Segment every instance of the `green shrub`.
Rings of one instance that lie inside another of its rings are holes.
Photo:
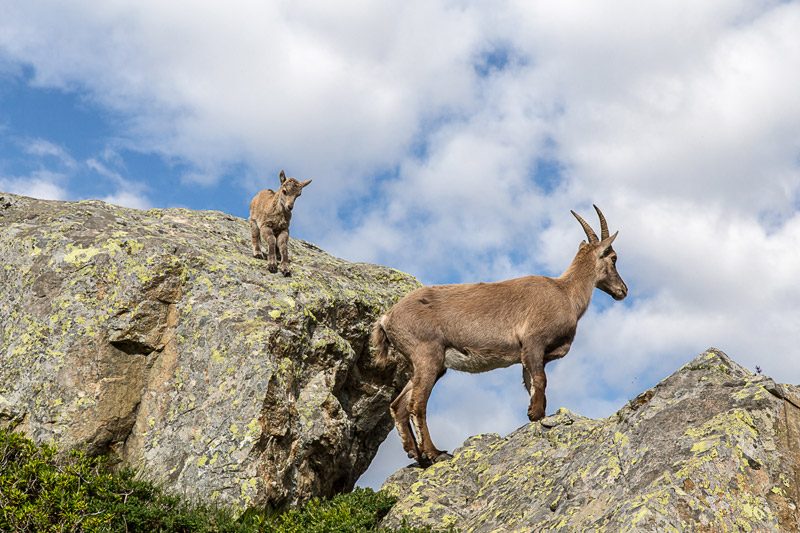
[[[84,532],[176,532],[253,531],[252,527],[237,523],[231,513],[189,503],[178,497],[164,494],[160,488],[145,482],[135,480],[133,471],[112,474],[104,457],[90,458],[79,452],[71,452],[67,458],[58,459],[55,447],[45,444],[38,446],[28,439],[18,434],[0,431],[0,531],[39,532],[79,531]]]
[[[358,488],[351,493],[337,496],[330,500],[313,499],[300,509],[274,516],[252,509],[237,520],[232,510],[189,502],[184,498],[164,493],[161,488],[150,483],[135,479],[134,472],[129,470],[112,473],[105,459],[88,457],[79,452],[71,452],[67,458],[59,458],[55,447],[46,444],[38,445],[21,435],[0,430],[0,532],[93,532],[148,533],[165,532],[188,533],[348,533],[379,531],[377,524],[390,510],[396,499],[381,492]],[[401,533],[425,532],[431,529],[400,528]]]
[[[0,531],[104,531],[111,519],[111,514],[90,510],[89,496],[101,490],[102,480],[97,479],[95,461],[80,460],[63,465],[57,465],[54,459],[56,452],[54,447],[47,445],[37,446],[31,441],[17,434],[2,432],[0,436]]]
[[[330,500],[314,499],[308,502],[299,510],[288,511],[276,519],[274,523],[269,524],[261,531],[280,533],[343,533],[376,531],[377,524],[390,510],[396,499],[383,493],[366,488],[356,488],[352,493],[339,495]]]

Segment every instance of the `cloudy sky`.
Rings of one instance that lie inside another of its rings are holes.
[[[597,228],[592,202],[601,207],[617,237],[618,269],[630,288],[629,298],[619,303],[597,290],[569,356],[548,366],[548,412],[563,406],[591,417],[607,416],[708,347],[720,347],[741,364],[789,383],[800,383],[800,213],[800,2],[737,0],[467,2],[456,0],[357,1],[86,1],[0,0],[0,190],[42,198],[72,200],[99,198],[122,206],[215,209],[246,218],[250,199],[260,189],[277,186],[279,170],[314,183],[297,203],[291,233],[347,260],[385,264],[413,274],[426,284],[499,280],[529,274],[558,275],[567,267],[585,234],[568,211],[573,208]],[[527,399],[517,367],[476,376],[450,372],[434,389],[429,422],[435,443],[451,450],[473,433],[507,433],[526,422]],[[375,486],[406,461],[394,432],[360,484]]]

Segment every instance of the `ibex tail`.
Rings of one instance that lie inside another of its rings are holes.
[[[384,366],[390,361],[389,352],[389,340],[381,323],[384,317],[382,316],[376,323],[372,335],[372,344],[376,347],[375,361],[379,366]]]

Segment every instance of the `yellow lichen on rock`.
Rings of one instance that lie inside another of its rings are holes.
[[[94,453],[111,453],[124,465],[140,468],[145,475],[178,492],[189,486],[195,495],[230,505],[294,505],[311,497],[331,495],[352,485],[392,426],[386,414],[399,369],[376,369],[369,360],[368,335],[379,314],[419,284],[412,278],[378,265],[354,265],[330,256],[309,243],[289,241],[294,266],[291,279],[272,274],[248,252],[248,221],[219,212],[178,209],[139,211],[98,202],[48,202],[10,195],[11,207],[1,212],[0,252],[7,263],[0,270],[0,318],[3,324],[0,348],[6,356],[0,368],[0,390],[9,406],[1,405],[0,422],[14,425],[40,441],[54,440],[64,449],[75,447]],[[298,399],[313,381],[315,394]]]
[[[646,391],[609,419],[590,420],[562,411],[523,427],[506,437],[493,439],[490,445],[479,438],[469,439],[450,461],[439,463],[408,479],[403,469],[388,479],[386,488],[400,498],[383,525],[436,526],[444,516],[459,516],[454,526],[462,531],[747,531],[800,531],[800,519],[797,514],[797,456],[790,451],[800,445],[800,437],[787,432],[784,400],[770,391],[797,395],[799,389],[754,376],[718,350],[710,349],[650,390]]]

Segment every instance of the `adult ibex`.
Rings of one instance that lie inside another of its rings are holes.
[[[595,286],[620,301],[627,296],[627,287],[616,270],[617,256],[611,246],[618,232],[610,236],[605,218],[599,209],[594,205],[600,219],[601,237],[578,215],[572,211],[587,235],[568,269],[559,277],[530,276],[493,283],[461,284],[424,287],[411,292],[380,318],[374,329],[372,340],[377,349],[377,360],[385,362],[391,346],[413,365],[413,376],[390,406],[405,452],[424,466],[449,457],[447,453],[436,449],[430,437],[426,420],[427,403],[434,385],[448,369],[478,373],[522,362],[524,384],[530,395],[528,418],[533,422],[544,417],[546,404],[545,389],[546,385],[545,364],[567,354],[574,338],[578,321],[588,308]],[[414,424],[415,439],[409,420]]]
[[[310,184],[312,180],[301,182],[294,178],[286,176],[282,169],[279,176],[281,184],[277,192],[268,189],[260,191],[251,201],[249,222],[251,231],[252,251],[254,257],[268,260],[268,270],[274,274],[278,270],[277,261],[281,261],[281,271],[284,276],[289,276],[290,272],[288,251],[289,229],[293,208],[296,198],[300,196],[304,187]],[[262,253],[260,243],[262,238],[267,244],[267,257]]]

